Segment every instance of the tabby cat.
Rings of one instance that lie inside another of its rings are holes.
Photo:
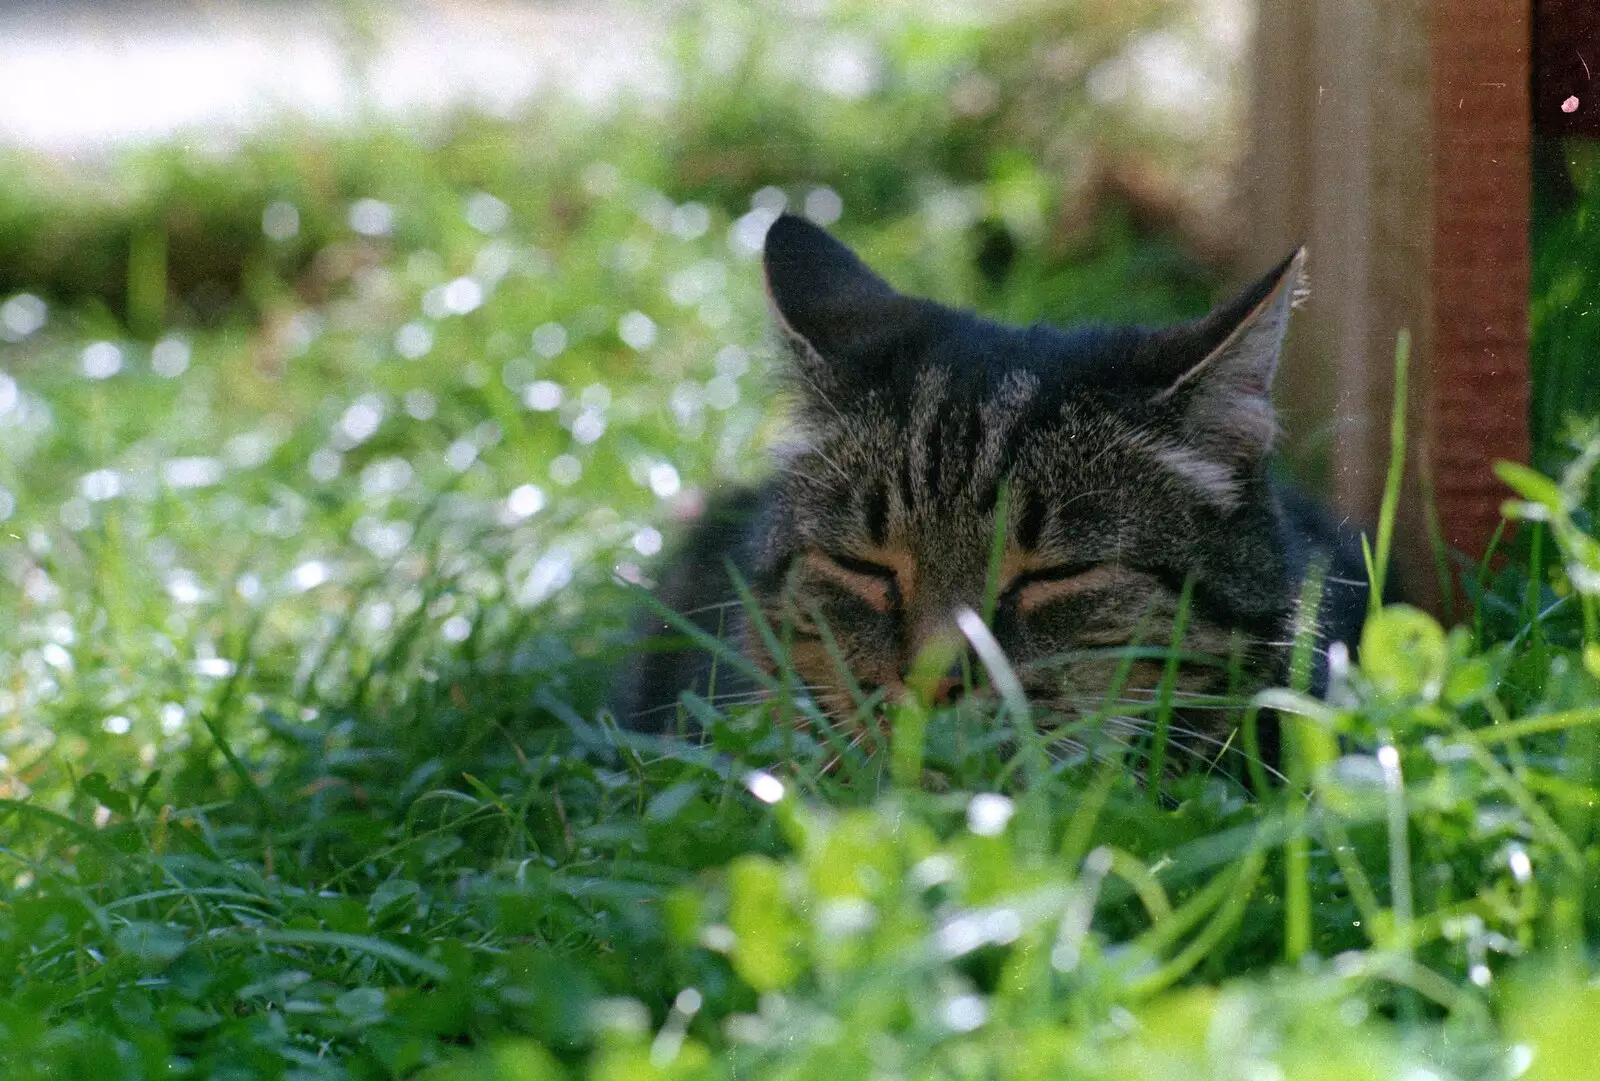
[[[771,672],[774,664],[738,602],[725,566],[732,562],[770,622],[791,636],[793,671],[831,720],[858,714],[835,657],[843,658],[861,693],[897,700],[915,660],[930,643],[957,641],[956,613],[983,610],[997,528],[1004,527],[991,630],[1034,704],[1066,716],[1100,704],[1119,661],[1115,646],[1168,643],[1186,581],[1192,590],[1184,652],[1238,658],[1256,685],[1284,677],[1302,582],[1319,551],[1328,569],[1319,623],[1322,640],[1354,640],[1366,601],[1359,550],[1314,504],[1271,477],[1267,461],[1276,430],[1270,388],[1303,271],[1300,251],[1205,319],[1170,327],[1012,328],[896,291],[820,227],[788,214],[772,224],[765,243],[765,281],[785,348],[779,375],[794,402],[793,440],[776,451],[772,480],[715,498],[662,579],[661,598]],[[656,648],[642,651],[631,672],[623,722],[637,729],[675,730],[680,690],[707,691],[711,667],[702,651]],[[1176,683],[1181,702],[1225,689],[1228,665],[1185,662]],[[1133,663],[1123,697],[1149,700],[1162,678],[1160,658]],[[935,698],[947,703],[971,686],[973,665],[956,663],[935,684]],[[716,697],[748,701],[752,690],[724,664],[717,667]],[[1210,709],[1183,729],[1206,743],[1227,733],[1206,729],[1228,715]],[[651,633],[675,635],[656,617]]]

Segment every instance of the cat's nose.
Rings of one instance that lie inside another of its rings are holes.
[[[964,696],[964,682],[958,678],[945,677],[934,687],[931,705],[938,707],[947,707],[953,705]]]
[[[966,690],[966,682],[961,663],[957,662],[932,686],[930,697],[930,704],[936,707],[945,707],[953,705],[964,697]]]
[[[915,638],[916,646],[903,673],[904,684],[932,707],[943,707],[954,704],[965,696],[971,673],[976,671],[976,658],[953,622],[935,623]]]

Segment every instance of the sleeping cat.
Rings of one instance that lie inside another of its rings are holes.
[[[1009,327],[896,291],[827,232],[788,214],[772,224],[765,243],[766,284],[785,350],[778,375],[794,400],[793,439],[775,453],[775,475],[758,488],[725,493],[712,503],[663,577],[661,599],[771,672],[775,665],[736,599],[725,560],[745,579],[771,626],[791,636],[793,671],[830,720],[856,716],[854,696],[835,658],[843,658],[861,693],[897,701],[915,660],[933,642],[958,643],[957,612],[983,610],[997,528],[1004,526],[991,630],[1034,704],[1067,717],[1100,704],[1119,662],[1114,646],[1169,643],[1185,582],[1192,583],[1184,654],[1236,655],[1255,687],[1284,678],[1302,582],[1316,552],[1328,563],[1319,627],[1322,642],[1356,639],[1366,599],[1360,550],[1308,500],[1270,478],[1267,460],[1276,429],[1269,391],[1303,270],[1301,251],[1205,319],[1162,329]],[[641,652],[630,675],[623,720],[636,729],[675,730],[680,690],[706,694],[711,667],[703,651],[659,649]],[[1227,688],[1227,665],[1184,662],[1177,681],[1180,702]],[[1132,663],[1123,697],[1149,701],[1163,675],[1160,657]],[[971,686],[974,665],[956,662],[932,685],[935,701],[946,704]],[[718,700],[748,701],[750,688],[724,663],[715,676]],[[1186,730],[1210,743],[1227,714],[1210,709]],[[652,633],[675,634],[657,617]]]

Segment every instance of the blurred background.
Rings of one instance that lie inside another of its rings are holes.
[[[572,686],[564,701],[595,703],[623,608],[617,582],[648,581],[676,522],[696,513],[709,486],[758,476],[776,422],[762,376],[769,354],[757,259],[765,226],[786,206],[838,231],[899,286],[1008,320],[1159,322],[1194,316],[1300,241],[1349,226],[1311,211],[1356,190],[1348,139],[1320,139],[1328,166],[1298,188],[1274,179],[1310,160],[1288,134],[1291,101],[1337,110],[1356,77],[1320,86],[1271,74],[1296,54],[1257,38],[1250,0],[834,0],[658,3],[35,3],[0,8],[0,604],[22,616],[0,630],[0,773],[26,788],[24,764],[66,739],[68,756],[155,759],[246,650],[257,675],[256,709],[388,680],[400,693],[451,658]],[[1383,458],[1330,467],[1339,428],[1380,436],[1394,328],[1376,317],[1362,342],[1341,338],[1301,363],[1285,467],[1322,484],[1352,474],[1341,503],[1366,520]],[[1331,273],[1330,325],[1348,327],[1386,283],[1341,295],[1339,266],[1318,268]],[[1327,352],[1383,358],[1378,376],[1326,389]],[[1359,40],[1345,20],[1322,27],[1323,44]],[[49,700],[71,720],[42,724],[34,707]]]
[[[7,6],[0,34],[0,136],[33,167],[35,189],[65,181],[100,182],[101,194],[158,201],[157,177],[108,176],[108,168],[154,146],[213,163],[264,144],[391,133],[441,153],[465,123],[503,124],[507,159],[516,157],[511,142],[544,142],[577,125],[647,123],[670,149],[683,195],[726,196],[743,183],[856,181],[851,216],[865,222],[907,212],[945,190],[943,226],[967,217],[990,222],[996,259],[1002,227],[1022,247],[1048,236],[1052,255],[1085,238],[1102,211],[1117,203],[1140,234],[1165,233],[1200,260],[1221,267],[1237,254],[1236,175],[1250,7],[1246,0],[1165,0],[1127,4],[858,5],[820,2],[802,5],[446,2],[401,4],[39,3]],[[13,264],[14,285],[31,269]]]

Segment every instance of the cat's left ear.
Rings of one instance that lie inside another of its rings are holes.
[[[1185,347],[1169,352],[1174,342],[1166,336],[1162,353],[1183,358],[1175,365],[1168,359],[1152,404],[1174,406],[1180,413],[1186,442],[1208,452],[1213,459],[1230,466],[1247,467],[1263,459],[1278,431],[1271,399],[1272,382],[1283,347],[1291,310],[1305,294],[1304,279],[1305,248],[1301,248],[1269,273],[1207,317],[1180,332]]]
[[[798,216],[783,214],[771,226],[764,241],[764,265],[767,289],[776,323],[794,348],[794,359],[809,383],[819,388],[831,388],[857,381],[870,380],[893,355],[896,346],[917,322],[918,303],[902,295],[865,265],[852,251],[821,228]]]

